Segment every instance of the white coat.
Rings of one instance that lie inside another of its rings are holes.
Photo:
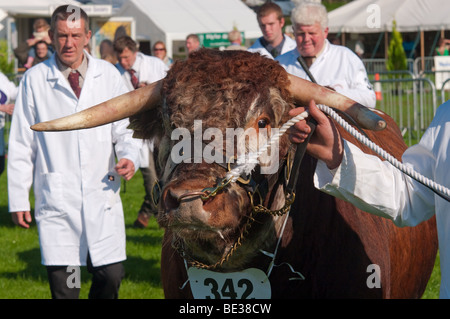
[[[0,71],[0,103],[5,104],[9,103],[16,98],[18,90],[17,86],[11,81],[2,73]],[[5,123],[5,113],[0,111],[0,156],[5,156],[5,150],[3,130]]]
[[[124,219],[120,193],[121,178],[115,171],[116,157],[130,159],[138,167],[138,146],[132,136],[132,131],[126,128],[129,123],[128,119],[90,129],[62,132],[35,132],[30,129],[30,125],[72,114],[127,92],[120,75],[116,68],[108,62],[93,58],[86,54],[88,58],[88,67],[79,101],[75,95],[69,84],[57,67],[54,55],[49,59],[28,70],[20,83],[11,129],[8,163],[8,180],[9,212],[30,211],[29,190],[33,183],[35,198],[35,218],[39,234],[42,259],[43,265],[85,265],[88,250],[94,266],[98,266],[126,260]]]
[[[139,51],[136,56],[136,60],[132,67],[136,71],[139,82],[143,82],[150,84],[159,80],[165,77],[169,68],[162,60],[156,57],[145,55]],[[153,151],[153,141],[144,140],[140,140],[141,145],[140,156],[140,167],[144,168],[149,166],[149,151]],[[131,83],[131,77],[129,73],[117,62],[116,66],[121,74],[123,80],[129,91],[135,90],[134,89]]]
[[[260,38],[258,38],[255,42],[247,51],[252,52],[257,52],[266,57],[271,58],[269,59],[274,59],[273,57],[262,44]],[[285,41],[284,43],[281,51],[281,55],[282,55],[296,48],[296,44],[295,40],[294,40],[288,36],[284,35]]]
[[[165,77],[168,70],[168,66],[160,59],[156,57],[145,55],[141,52],[137,52],[136,60],[132,67],[138,74],[137,75],[140,82],[145,82],[148,84],[155,82]],[[131,83],[131,78],[129,73],[117,62],[116,66],[121,74],[126,85],[129,91],[135,90],[134,89]]]
[[[326,39],[323,51],[309,68],[311,73],[319,85],[327,86],[363,105],[372,108],[376,106],[376,96],[372,86],[368,79],[366,70],[360,58],[349,49],[343,46],[330,44]],[[297,48],[285,54],[277,57],[276,59],[286,70],[289,73],[304,79],[310,80],[306,73],[297,60],[300,55]]]
[[[406,176],[386,161],[382,161],[377,157],[365,154],[360,149],[348,142],[344,144],[344,156],[341,164],[335,172],[330,172],[322,161],[318,162],[315,177],[315,183],[316,187],[332,195],[349,201],[364,211],[390,219],[398,226],[414,226],[436,214],[436,220],[439,244],[441,277],[440,298],[450,299],[450,203],[443,199],[421,184]],[[439,107],[432,122],[419,143],[407,149],[403,155],[402,162],[421,174],[441,185],[450,188],[450,100]]]

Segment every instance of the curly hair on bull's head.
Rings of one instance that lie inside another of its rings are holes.
[[[228,128],[244,127],[248,121],[249,111],[252,106],[256,115],[258,109],[263,109],[267,112],[273,112],[278,122],[287,116],[288,107],[294,107],[290,104],[291,96],[288,90],[289,80],[287,73],[277,62],[257,54],[244,51],[220,51],[208,49],[202,49],[191,54],[187,60],[176,62],[171,68],[164,80],[162,94],[165,98],[170,117],[170,121],[173,127],[185,127],[190,129],[194,120],[201,120],[206,123],[205,127]]]

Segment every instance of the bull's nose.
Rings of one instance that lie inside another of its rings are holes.
[[[179,196],[171,189],[168,189],[164,197],[164,201],[163,202],[165,207],[164,207],[166,212],[177,209],[179,205],[179,199],[178,201]]]
[[[204,193],[199,191],[197,192],[177,190],[175,189],[169,188],[164,199],[165,207],[168,210],[177,209],[180,205],[182,201],[188,201],[192,200],[201,199],[201,196],[205,194]]]
[[[163,195],[162,207],[164,211],[164,219],[167,221],[167,227],[185,225],[196,225],[196,227],[204,227],[208,225],[211,214],[204,209],[204,203],[199,192],[188,190],[180,185],[173,186],[166,188]]]

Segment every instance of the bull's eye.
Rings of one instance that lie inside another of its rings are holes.
[[[260,119],[258,122],[258,128],[265,128],[267,126],[268,122],[268,120],[266,119]]]

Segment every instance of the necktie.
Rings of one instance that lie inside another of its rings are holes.
[[[134,89],[138,88],[138,83],[139,83],[138,79],[135,74],[136,72],[135,70],[131,69],[127,71],[130,73],[131,81],[132,85]]]
[[[279,54],[277,49],[275,48],[274,47],[271,51],[271,56],[272,54],[273,58],[276,58]]]
[[[81,88],[79,84],[79,77],[80,75],[78,71],[73,71],[72,73],[71,71],[68,77],[68,80],[77,98],[79,98],[81,92]]]
[[[303,56],[303,60],[305,61],[308,68],[311,67],[311,66],[313,63],[316,57],[314,56]]]

